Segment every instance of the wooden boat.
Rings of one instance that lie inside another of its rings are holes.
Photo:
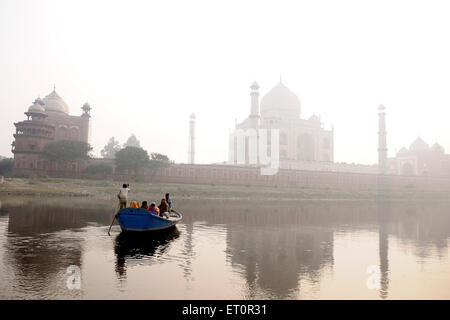
[[[141,208],[127,208],[117,211],[116,218],[120,225],[122,231],[144,232],[151,231],[160,231],[169,229],[174,227],[178,222],[182,220],[182,214],[172,209],[170,214],[168,218],[161,217],[153,214],[145,209]]]

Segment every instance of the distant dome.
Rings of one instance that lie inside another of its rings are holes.
[[[45,113],[45,110],[43,106],[38,103],[35,102],[35,103],[28,108],[28,112],[31,113]]]
[[[313,114],[308,120],[308,121],[313,122],[320,123],[320,119],[317,115]]]
[[[410,151],[427,151],[431,148],[429,146],[422,138],[418,137],[410,146]]]
[[[43,107],[44,103],[39,97],[35,99],[33,103],[28,109],[28,113],[45,113],[45,108]]]
[[[272,89],[262,98],[261,103],[260,110],[262,118],[267,118],[274,117],[283,118],[300,119],[300,114],[301,106],[299,98],[288,88],[280,82],[279,84]]]
[[[45,110],[49,112],[55,112],[68,114],[69,110],[67,105],[61,97],[57,94],[55,90],[52,91],[52,92],[43,99]]]
[[[437,142],[431,146],[432,151],[434,152],[443,154],[445,151],[443,147],[439,144]]]
[[[38,98],[37,97],[33,103],[36,104],[38,104],[42,106],[44,106],[44,104],[43,100],[39,97]]]
[[[399,154],[403,154],[408,153],[408,151],[404,146],[396,153]]]

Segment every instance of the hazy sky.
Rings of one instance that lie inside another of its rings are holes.
[[[178,162],[187,162],[189,115],[194,111],[197,117],[197,161],[203,163],[227,160],[229,129],[248,115],[250,108],[249,86],[256,80],[260,85],[261,96],[278,83],[281,72],[283,83],[297,94],[302,104],[302,118],[309,118],[313,113],[320,114],[327,128],[333,123],[335,130],[335,161],[355,162],[371,164],[377,162],[377,108],[380,103],[386,105],[389,157],[404,145],[408,146],[419,135],[431,144],[437,141],[450,153],[449,122],[450,118],[450,1],[245,1],[110,1],[42,1],[0,0],[0,155],[10,156],[14,130],[13,122],[24,120],[24,113],[38,95],[43,97],[52,91],[53,85],[69,106],[71,114],[80,115],[82,103],[88,101],[92,108],[91,143],[97,156],[111,135],[123,143],[131,133],[135,133],[144,148],[151,152],[165,153]]]

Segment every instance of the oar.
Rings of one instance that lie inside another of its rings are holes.
[[[119,207],[119,205],[117,205],[117,207],[114,212],[114,216],[112,221],[109,227],[108,234],[109,235],[110,235],[110,231],[112,227],[113,223],[114,224],[116,217],[116,213],[115,213]]]

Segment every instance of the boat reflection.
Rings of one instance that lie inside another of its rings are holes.
[[[161,257],[169,248],[172,242],[180,236],[180,231],[175,227],[174,229],[163,232],[138,232],[134,233],[130,232],[122,232],[116,237],[114,250],[116,257],[116,263],[115,270],[120,280],[126,278],[127,262],[146,259],[153,257]]]

